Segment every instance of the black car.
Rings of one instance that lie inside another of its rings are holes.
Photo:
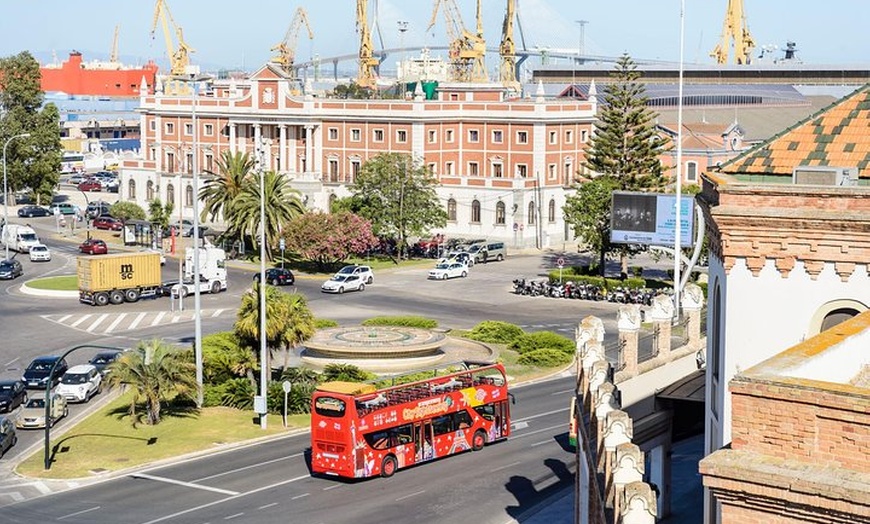
[[[16,380],[10,381],[0,381],[0,413],[9,413],[27,400],[27,394],[24,382]]]
[[[32,205],[27,205],[19,209],[17,213],[19,217],[26,218],[51,216],[51,211],[43,207]]]
[[[22,379],[27,388],[36,389],[44,389],[49,382],[49,374],[53,365],[57,362],[51,381],[50,386],[52,388],[59,383],[60,379],[68,369],[68,365],[66,361],[58,356],[45,356],[34,359],[26,369],[23,375]]]
[[[97,353],[94,357],[89,360],[89,364],[94,365],[102,375],[106,374],[108,366],[120,357],[123,352],[120,350],[110,350],[108,351],[104,351]]]
[[[290,270],[281,268],[270,268],[266,270],[266,282],[275,286],[284,285],[294,285],[295,282],[295,278],[293,274]],[[260,274],[256,273],[252,278],[256,282],[260,282]]]
[[[21,262],[15,259],[6,260],[0,261],[0,279],[5,279],[10,280],[22,275],[23,275],[23,268]]]

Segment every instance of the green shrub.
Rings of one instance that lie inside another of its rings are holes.
[[[556,349],[565,353],[573,356],[576,348],[575,342],[565,337],[549,331],[539,331],[541,332],[527,333],[517,338],[508,346],[522,354],[545,348]]]
[[[337,381],[358,382],[364,382],[375,379],[376,375],[365,371],[356,366],[348,364],[328,364],[324,369],[320,377],[321,382]]]
[[[513,324],[501,321],[484,321],[473,327],[471,331],[466,334],[467,338],[478,341],[488,343],[509,344],[518,337],[524,334],[522,328]]]
[[[697,285],[702,289],[703,295],[706,300],[707,297],[708,287],[708,283],[706,282],[697,282],[696,285]]]
[[[310,413],[311,397],[315,387],[309,384],[294,384],[287,396],[287,414],[301,414]],[[267,406],[269,413],[283,414],[284,406],[284,394],[282,382],[270,382],[267,392]]]
[[[437,321],[423,317],[417,316],[381,316],[368,319],[362,322],[362,326],[389,326],[408,327],[426,329],[432,329],[438,326]]]
[[[329,319],[316,318],[314,322],[315,326],[315,329],[325,329],[330,328],[339,327],[339,323],[335,320]]]
[[[547,348],[543,348],[527,352],[521,355],[518,360],[518,364],[530,366],[543,367],[554,367],[566,365],[572,361],[573,355],[566,353],[560,349]]]
[[[643,271],[643,267],[641,266],[632,266],[630,269],[631,274],[635,277],[638,278],[642,277]]]
[[[235,378],[227,381],[220,385],[223,389],[221,396],[221,405],[232,407],[238,409],[253,409],[253,398],[256,393],[250,381],[246,378]]]
[[[226,390],[225,383],[215,384],[203,383],[203,407],[213,407],[222,405],[222,397]]]

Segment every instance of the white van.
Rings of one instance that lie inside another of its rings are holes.
[[[28,253],[31,247],[41,243],[35,231],[30,226],[15,224],[9,224],[4,226],[1,234],[3,242],[11,250],[17,251],[21,253]]]
[[[480,263],[485,263],[489,261],[501,261],[505,259],[507,254],[504,242],[489,242],[482,245],[475,251],[475,262]]]

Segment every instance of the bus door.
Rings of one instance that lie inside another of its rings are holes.
[[[494,405],[495,409],[495,417],[494,426],[495,438],[504,438],[509,436],[510,428],[509,404],[507,400],[498,402]]]
[[[417,463],[433,459],[434,458],[433,437],[433,430],[430,419],[414,423],[416,455],[415,455]]]

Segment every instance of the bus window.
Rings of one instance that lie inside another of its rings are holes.
[[[395,428],[378,431],[366,434],[364,437],[369,446],[375,449],[382,450],[405,444],[410,444],[413,440],[412,425],[408,424]]]
[[[365,435],[365,439],[369,446],[375,449],[381,450],[386,449],[390,446],[390,434],[387,430],[370,433]]]
[[[322,416],[340,418],[344,416],[346,408],[345,402],[339,399],[328,397],[318,397],[315,402],[315,411],[318,415]]]
[[[475,411],[483,418],[490,421],[494,420],[495,416],[495,406],[491,404],[482,405],[474,407]]]
[[[434,432],[436,436],[445,434],[454,431],[453,422],[453,416],[449,414],[447,415],[440,416],[432,419],[432,424]]]
[[[413,440],[412,426],[408,424],[394,429],[396,440],[397,445],[410,444]]]
[[[473,422],[470,416],[467,411],[463,410],[458,412],[454,414],[454,427],[458,429],[463,429],[470,428]]]

